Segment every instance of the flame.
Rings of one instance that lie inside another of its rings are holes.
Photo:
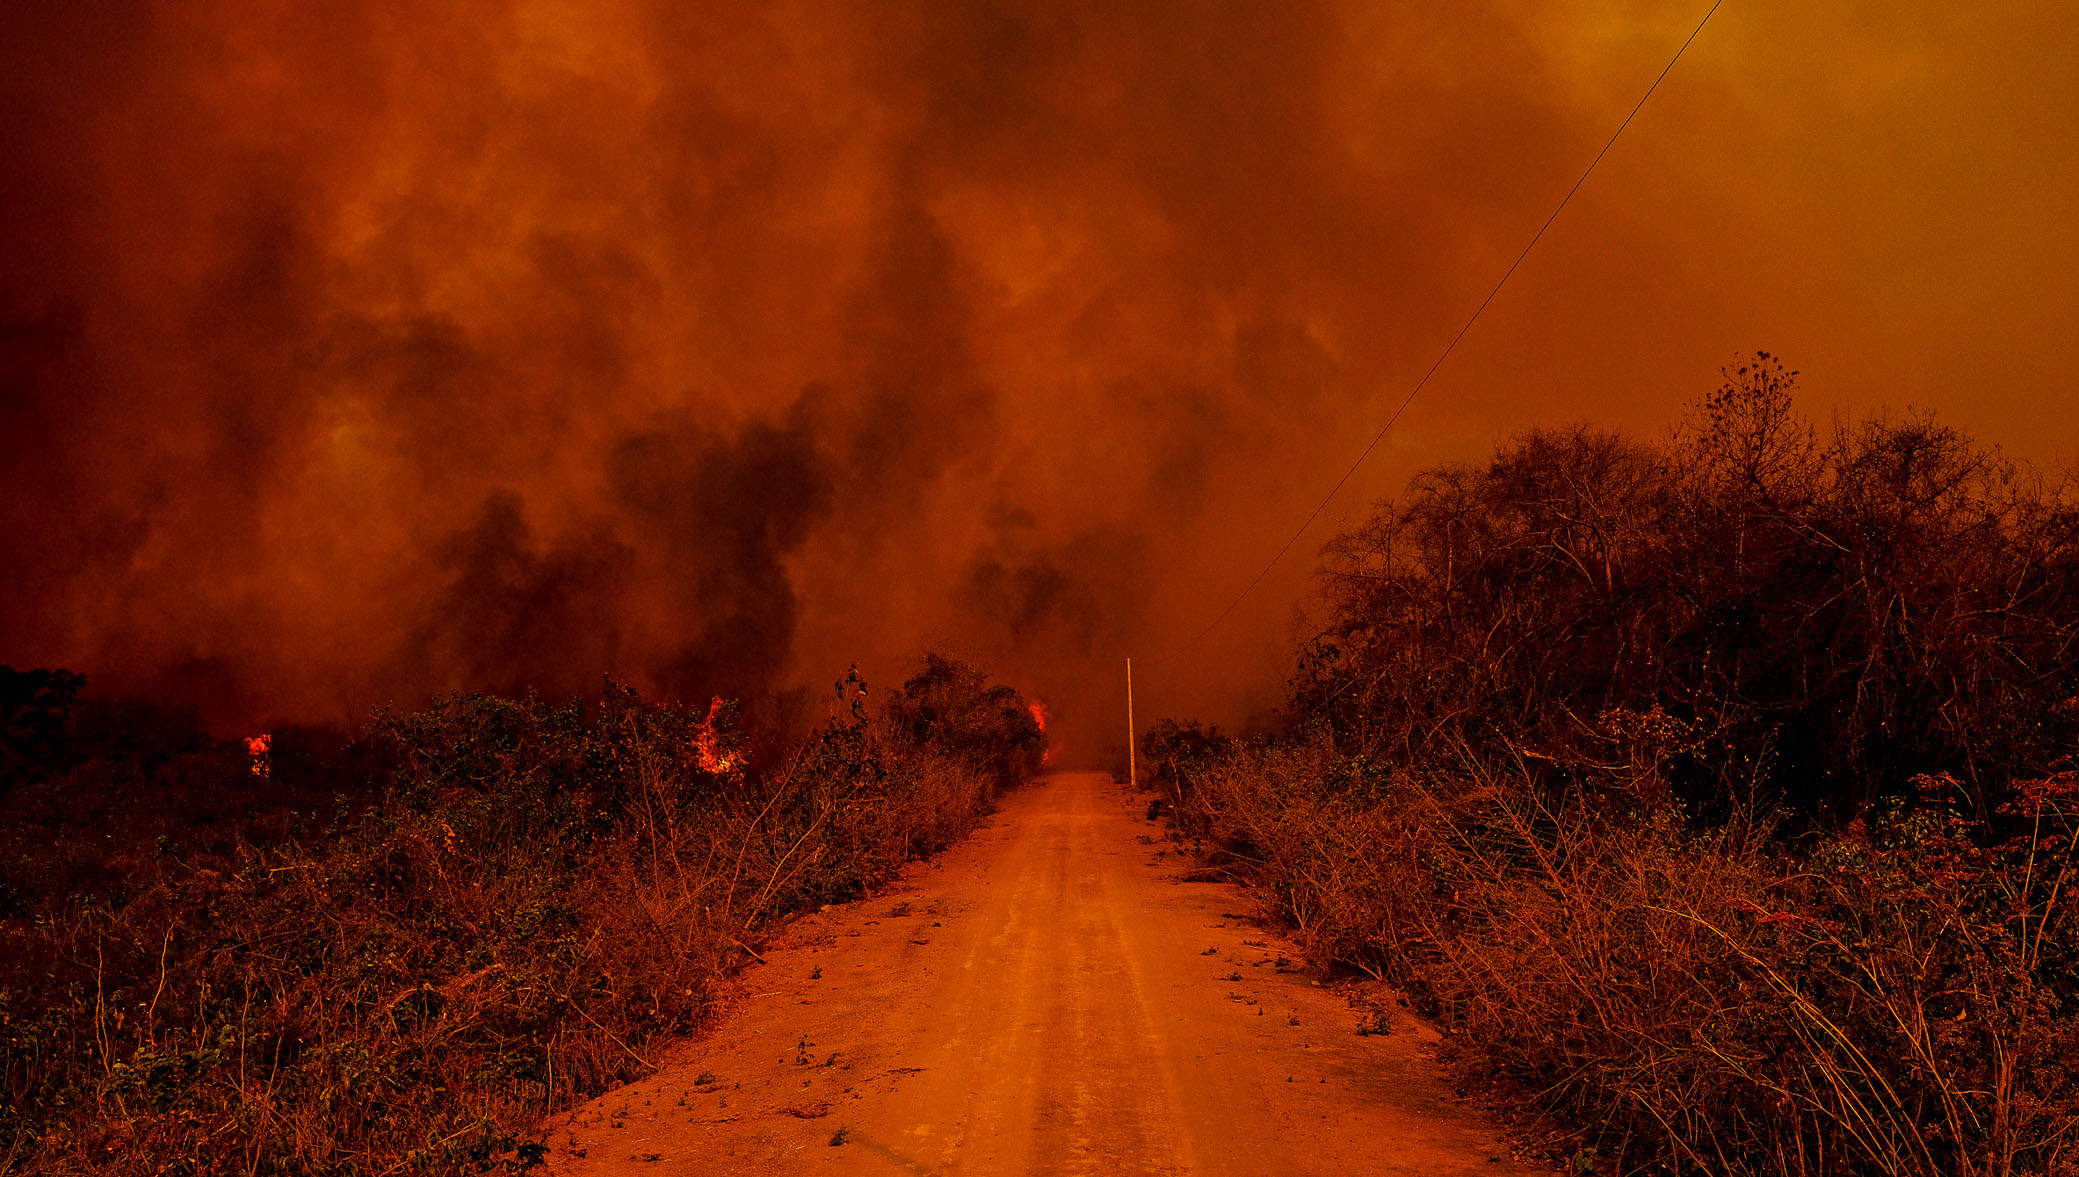
[[[1044,736],[1047,729],[1047,708],[1043,701],[1034,701],[1029,704],[1029,710],[1040,732]],[[1050,764],[1055,750],[1050,746],[1044,749],[1042,753],[1042,764]]]
[[[246,738],[245,742],[251,761],[251,773],[264,780],[271,778],[271,732]]]
[[[740,757],[720,751],[714,724],[724,702],[718,697],[713,697],[708,715],[697,728],[694,745],[698,765],[705,772],[716,774],[727,773],[737,766]]]

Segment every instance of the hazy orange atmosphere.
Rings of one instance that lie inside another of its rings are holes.
[[[1165,662],[1257,573],[1422,375],[1703,15],[1704,3],[937,4],[592,2],[287,4],[89,0],[0,13],[0,506],[0,662],[81,669],[98,686],[188,702],[224,733],[283,720],[348,721],[449,688],[591,692],[603,672],[668,697],[826,686],[855,661],[876,686],[898,682],[926,647],[965,655],[1050,705],[1072,762],[1121,741],[1119,662],[1134,656],[1139,713],[1238,722],[1276,702],[1320,543],[1423,465],[1478,458],[1530,424],[1580,419],[1659,432],[1735,353],[1767,348],[1798,370],[1813,415],[1922,404],[2019,458],[2060,465],[2078,412],[2079,25],[2066,4],[1726,2],[1436,378],[1291,555],[1209,639]]]

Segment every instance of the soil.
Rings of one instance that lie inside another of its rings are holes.
[[[1381,990],[1326,986],[1238,886],[1204,879],[1145,815],[1147,802],[1100,774],[1059,775],[1010,796],[982,830],[877,896],[810,915],[786,928],[739,979],[740,993],[709,1034],[676,1046],[655,1076],[620,1088],[550,1124],[550,1171],[560,1177],[612,1174],[1231,1174],[1240,1177],[1311,1174],[1527,1175],[1551,1170],[1514,1156],[1500,1128],[1455,1094],[1433,1057],[1437,1035]]]

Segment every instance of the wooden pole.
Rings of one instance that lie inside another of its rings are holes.
[[[1127,704],[1129,767],[1130,786],[1137,790],[1137,764],[1136,741],[1137,730],[1134,722],[1131,660],[1129,656],[1125,661]]]

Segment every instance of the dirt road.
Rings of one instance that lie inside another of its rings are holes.
[[[607,1174],[1215,1174],[1257,1177],[1291,1174],[1529,1174],[1538,1170],[1511,1160],[1499,1133],[1453,1095],[1425,1053],[1434,1036],[1397,1008],[1391,1034],[1359,1036],[1360,1010],[1298,970],[1297,949],[1245,918],[1256,909],[1244,891],[1225,884],[1181,881],[1188,869],[1143,816],[1145,804],[1100,775],[1064,775],[1012,796],[987,827],[878,897],[825,911],[794,924],[745,976],[742,998],[709,1036],[683,1045],[656,1077],[618,1090],[565,1118],[550,1136],[552,1172],[567,1177]]]

